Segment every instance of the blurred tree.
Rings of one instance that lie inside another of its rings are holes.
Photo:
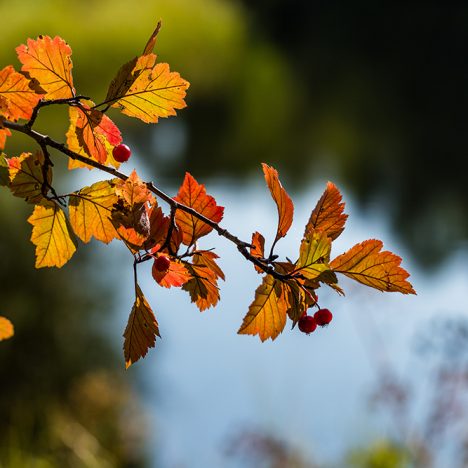
[[[103,293],[101,284],[99,292],[90,287],[98,275],[85,253],[79,255],[72,264],[61,270],[34,270],[33,248],[28,241],[29,230],[25,221],[29,209],[22,200],[5,197],[0,214],[0,223],[4,227],[0,232],[2,312],[15,323],[15,337],[0,343],[1,392],[0,409],[0,466],[7,468],[67,466],[73,467],[144,466],[142,448],[144,426],[137,402],[129,383],[122,375],[123,363],[106,338],[103,324],[112,309],[112,294]],[[88,287],[82,287],[84,277]]]

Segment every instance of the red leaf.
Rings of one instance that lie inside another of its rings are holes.
[[[155,268],[155,264],[153,264],[152,275],[156,282],[161,286],[166,288],[175,287],[180,287],[192,278],[186,267],[181,263],[177,261],[170,259],[170,265],[167,271],[159,271]]]
[[[187,172],[183,183],[179,190],[178,195],[173,199],[178,202],[192,208],[207,218],[216,223],[220,222],[223,216],[224,208],[217,205],[215,199],[206,193],[205,185],[199,183]],[[182,232],[183,238],[182,242],[186,245],[193,245],[196,240],[212,231],[212,227],[194,216],[179,209],[176,213],[176,222]]]

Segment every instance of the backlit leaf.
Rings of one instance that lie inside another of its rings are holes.
[[[141,249],[150,234],[150,226],[149,222],[148,211],[145,204],[138,203],[131,206],[123,202],[123,200],[119,199],[112,209],[111,220],[117,231],[118,235],[125,243],[128,248],[134,253]]]
[[[46,93],[46,98],[50,100],[55,99],[70,98],[75,95],[75,91],[71,72],[72,68],[71,56],[72,52],[70,47],[64,40],[57,36],[53,40],[48,36],[39,36],[36,40],[28,39],[26,45],[23,44],[16,48],[18,58],[23,65],[22,70],[38,81],[41,87]]]
[[[190,264],[186,264],[187,269],[191,276],[191,279],[182,286],[182,289],[187,291],[190,293],[191,301],[197,304],[200,311],[203,311],[210,307],[214,307],[219,302],[220,296],[217,284],[217,278],[214,272],[205,265],[199,264]]]
[[[82,103],[81,107],[73,106],[69,106],[70,122],[70,126],[66,135],[68,147],[73,151],[91,158],[102,164],[111,165],[117,168],[121,165],[112,157],[112,151],[113,147],[121,143],[122,139],[121,134],[119,130],[109,117],[97,110],[90,107],[94,104],[90,101],[86,103]],[[93,168],[78,161],[74,161],[73,167],[82,167]]]
[[[14,196],[23,198],[30,203],[37,203],[43,198],[42,187],[44,180],[43,168],[44,162],[44,156],[40,150],[35,153],[24,153],[20,156],[11,158],[8,160],[10,179],[10,188]],[[48,182],[50,185],[52,178],[52,171],[50,167],[48,169]]]
[[[298,272],[307,279],[312,280],[316,279],[321,274],[325,271],[330,269],[328,264],[330,256],[331,246],[331,239],[325,232],[312,230],[313,231],[306,232],[305,236],[301,243],[300,250],[300,255],[296,265],[295,271]]]
[[[153,197],[151,193],[148,189],[145,183],[140,179],[135,170],[130,174],[126,181],[119,180],[116,184],[116,193],[119,197],[123,198],[126,203],[131,206],[138,204],[142,204],[146,202],[151,201]]]
[[[265,240],[262,234],[258,232],[254,232],[252,235],[250,254],[255,257],[260,259],[264,259],[264,248]],[[261,268],[256,265],[254,265],[256,271],[261,274],[265,272]]]
[[[278,217],[279,218],[275,242],[286,235],[292,223],[294,209],[293,202],[279,181],[278,172],[273,168],[262,162],[262,166],[266,182],[270,190],[273,199],[277,205]]]
[[[120,108],[123,113],[129,116],[138,118],[147,123],[156,123],[160,117],[167,117],[176,114],[176,109],[187,107],[184,100],[189,83],[176,72],[171,72],[167,63],[156,63],[156,55],[152,53],[138,57],[132,70],[128,75],[128,70],[133,61],[124,66],[113,81],[105,102],[113,102],[112,106]]]
[[[70,223],[76,235],[85,243],[89,242],[93,236],[104,243],[108,243],[118,236],[115,228],[111,220],[112,209],[118,198],[115,193],[115,180],[99,181],[92,185],[70,195],[69,200],[69,205]]]
[[[169,268],[165,271],[159,271],[155,268],[155,264],[153,264],[152,275],[156,282],[161,286],[166,288],[175,287],[179,287],[181,286],[191,279],[191,274],[183,264],[177,261],[170,259],[170,263]]]
[[[266,275],[263,279],[262,283],[257,289],[255,293],[255,298],[250,306],[248,311],[238,332],[240,334],[259,335],[262,342],[269,338],[273,340],[283,331],[286,321],[288,305],[284,296],[284,288],[283,284],[270,275]]]
[[[342,201],[342,196],[337,187],[329,181],[325,190],[314,209],[306,226],[304,235],[312,230],[322,230],[333,240],[337,238],[344,229],[345,222],[348,217],[343,211],[345,205]]]
[[[220,222],[223,216],[224,208],[217,205],[215,199],[206,193],[205,185],[199,183],[187,172],[182,185],[179,190],[178,194],[174,199],[178,202],[192,208],[202,215],[216,223]],[[176,215],[176,221],[183,234],[183,243],[186,245],[192,245],[196,240],[212,231],[212,227],[194,216],[181,210],[177,210]]]
[[[0,73],[0,114],[4,116],[7,120],[16,121],[19,119],[28,119],[31,117],[33,110],[41,99],[42,95],[37,93],[32,89],[30,80],[20,73],[16,72],[12,66],[6,66]],[[0,145],[3,149],[4,143]],[[3,132],[5,139],[6,132]]]
[[[124,334],[124,352],[125,364],[127,369],[134,363],[141,358],[146,356],[148,349],[155,346],[156,337],[160,337],[158,324],[151,308],[138,285],[136,285],[136,298],[132,308]]]
[[[220,278],[225,281],[225,276],[223,272],[216,262],[215,260],[219,258],[217,254],[211,251],[199,250],[194,253],[193,258],[194,263],[198,265],[203,265],[209,268],[214,273],[216,278]]]
[[[36,260],[35,264],[36,268],[49,267],[55,266],[60,268],[70,259],[76,250],[76,247],[72,232],[70,231],[64,211],[54,202],[45,200],[40,204],[36,205],[32,215],[28,218],[28,222],[33,225],[31,240],[36,247]]]
[[[11,338],[14,334],[14,329],[13,325],[10,320],[9,320],[4,317],[0,316],[0,341],[5,340]]]
[[[381,251],[383,244],[380,240],[371,239],[357,244],[345,253],[339,256],[332,261],[330,266],[335,272],[343,274],[361,283],[381,291],[398,292],[405,294],[416,294],[411,284],[406,280],[409,276],[408,272],[400,266],[401,261],[400,257],[388,251]]]

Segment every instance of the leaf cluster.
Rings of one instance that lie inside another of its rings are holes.
[[[347,217],[339,190],[330,182],[309,218],[295,261],[278,259],[275,250],[277,243],[286,236],[293,222],[294,205],[280,181],[277,171],[266,164],[262,166],[267,186],[276,205],[279,222],[269,252],[265,254],[265,237],[259,232],[254,232],[250,242],[244,242],[220,226],[225,211],[191,174],[187,173],[175,197],[169,196],[149,182],[144,182],[134,170],[129,176],[118,171],[120,164],[112,157],[113,149],[122,143],[122,134],[107,113],[112,108],[146,123],[157,123],[159,118],[173,115],[185,106],[185,96],[189,83],[163,63],[158,63],[154,50],[159,24],[140,55],[124,64],[110,84],[105,99],[96,104],[89,98],[77,94],[73,82],[71,48],[62,38],[41,36],[15,49],[22,66],[19,72],[10,65],[0,71],[0,146],[2,150],[12,130],[24,133],[36,141],[39,147],[36,152],[25,152],[15,157],[0,156],[0,184],[9,187],[12,194],[33,205],[33,211],[28,221],[32,226],[31,240],[36,250],[36,268],[63,266],[72,258],[80,241],[86,244],[93,238],[107,244],[114,240],[123,242],[133,257],[135,299],[124,334],[124,354],[126,367],[145,356],[160,335],[157,320],[138,283],[137,268],[141,262],[153,261],[152,276],[158,285],[165,288],[179,287],[188,292],[191,300],[202,311],[217,305],[220,299],[218,282],[226,277],[217,263],[219,257],[213,250],[199,247],[200,239],[214,231],[236,245],[240,253],[264,276],[239,330],[240,334],[259,335],[261,340],[274,339],[283,331],[288,317],[294,326],[310,307],[317,304],[316,290],[325,284],[342,294],[337,275],[343,274],[365,285],[384,291],[414,293],[398,256],[382,250],[382,242],[371,239],[356,245],[331,261],[331,244],[343,231]],[[54,148],[68,158],[70,171],[76,168],[98,169],[113,177],[65,194],[57,194],[53,185],[53,165],[49,148]],[[69,110],[69,127],[63,144],[37,132],[33,127],[41,108],[51,105],[67,105]],[[8,338],[13,332],[7,320],[0,317],[0,339]],[[161,272],[156,262],[160,256],[166,257],[169,267]],[[169,210],[166,214],[160,205],[161,201],[169,205]]]

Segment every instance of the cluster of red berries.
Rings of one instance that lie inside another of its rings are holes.
[[[305,314],[299,319],[298,324],[299,329],[301,332],[309,334],[315,331],[318,326],[324,327],[330,323],[333,317],[332,313],[329,309],[323,308],[325,309],[320,309],[312,316]]]

